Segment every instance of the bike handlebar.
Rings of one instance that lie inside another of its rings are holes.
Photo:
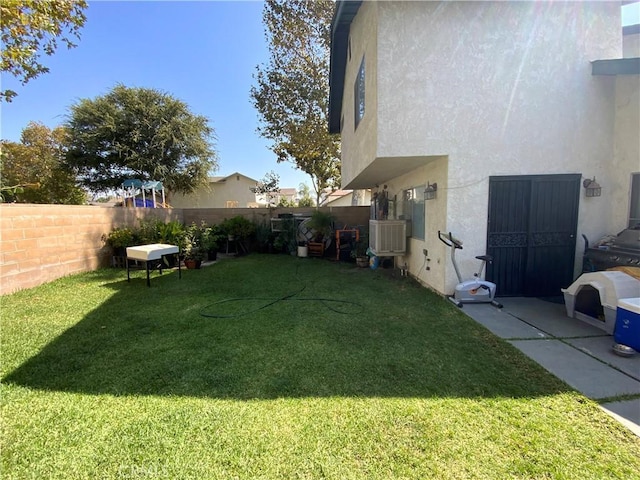
[[[454,237],[450,231],[448,234],[444,234],[440,231],[438,231],[438,235],[439,239],[449,247],[453,247],[457,249],[463,249],[462,242]]]

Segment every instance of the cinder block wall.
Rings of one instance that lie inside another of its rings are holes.
[[[279,214],[291,214],[302,215],[306,214],[310,215],[316,209],[312,207],[288,208],[282,207],[269,209],[265,208],[190,208],[182,210],[183,220],[185,224],[189,224],[193,222],[198,223],[204,221],[208,224],[220,224],[224,219],[236,216],[242,216],[253,222],[258,223],[264,220],[268,226],[272,217],[277,218]],[[336,229],[345,225],[354,226],[362,226],[368,229],[369,211],[369,206],[351,206],[347,207],[323,207],[319,210],[328,212],[334,217]]]
[[[93,270],[102,266],[108,266],[111,253],[102,240],[102,236],[116,227],[128,225],[135,226],[142,219],[156,218],[165,221],[176,220],[187,224],[204,221],[208,224],[217,224],[226,218],[242,215],[253,221],[269,220],[271,216],[277,217],[278,213],[311,213],[314,208],[242,209],[158,209],[85,206],[13,204],[0,204],[0,295],[39,285],[70,274]],[[327,208],[336,219],[336,226],[341,227],[346,224],[368,226],[369,207],[334,207]]]
[[[109,264],[110,252],[100,237],[117,226],[132,225],[142,218],[157,218],[165,220],[182,220],[182,210],[163,209],[121,208],[89,206],[12,204],[2,204],[0,210],[0,294],[4,294],[38,285],[70,274],[92,270]]]

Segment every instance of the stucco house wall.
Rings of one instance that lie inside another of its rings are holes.
[[[478,265],[474,257],[486,251],[489,176],[579,173],[585,178],[596,178],[603,188],[602,198],[585,198],[581,190],[577,232],[593,239],[625,228],[629,201],[630,173],[638,170],[637,87],[638,77],[621,78],[591,75],[591,61],[623,57],[619,2],[363,2],[351,24],[349,44],[352,56],[347,60],[342,106],[343,188],[375,187],[366,184],[369,179],[381,179],[396,190],[436,181],[439,187],[438,198],[425,204],[426,241],[410,241],[409,259],[398,258],[398,262],[408,262],[412,271],[423,263],[422,248],[432,251],[428,274],[419,270],[419,278],[440,291],[450,291],[457,281],[445,247],[437,239],[437,230],[452,231],[468,245],[459,257],[461,269],[468,273]],[[366,58],[366,112],[358,128],[353,128],[354,82],[362,57]],[[582,244],[577,242],[575,269],[577,274],[581,265]]]
[[[446,198],[442,198],[442,193],[446,191],[448,183],[448,160],[445,156],[435,161],[425,158],[425,165],[393,179],[386,183],[389,198],[395,201],[395,212],[391,212],[392,218],[400,218],[404,208],[402,195],[404,190],[420,186],[425,186],[427,182],[438,184],[438,196],[433,200],[425,201],[425,241],[417,239],[411,236],[407,238],[407,254],[396,258],[396,264],[408,267],[409,273],[423,283],[440,292],[445,292],[445,276],[448,266],[448,257],[444,255],[437,239],[437,231],[442,230],[447,221],[447,205]],[[423,249],[427,249],[427,255],[423,255]]]
[[[360,8],[360,11],[352,23],[347,56],[347,66],[344,85],[345,93],[342,108],[342,116],[341,123],[344,129],[349,132],[354,132],[355,118],[354,85],[363,57],[365,64],[365,113],[357,128],[357,135],[347,135],[342,137],[342,158],[348,158],[349,162],[342,162],[341,173],[343,186],[347,184],[377,156],[377,137],[378,123],[377,100],[378,79],[377,62],[377,38],[378,10],[381,2],[369,2]]]
[[[616,227],[620,226],[619,230],[627,226],[627,221],[630,208],[630,185],[632,173],[640,174],[640,76],[635,75],[616,76],[615,117],[615,148],[610,167],[613,174],[611,184],[607,186],[611,191],[611,220]]]
[[[255,193],[249,190],[256,186],[257,181],[251,178],[237,172],[225,177],[210,177],[208,186],[199,188],[194,192],[188,195],[180,194],[173,194],[169,200],[170,205],[175,208],[246,208],[252,206],[256,201]],[[237,202],[237,205],[230,205],[226,202]]]
[[[633,58],[640,57],[640,25],[631,25],[623,28],[623,58]]]
[[[334,207],[360,206],[369,206],[371,203],[371,192],[368,188],[363,190],[349,191],[345,193],[341,190],[333,192],[321,203],[321,205]],[[354,195],[356,196],[354,201]]]

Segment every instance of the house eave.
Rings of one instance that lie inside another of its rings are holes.
[[[592,61],[592,75],[640,75],[640,57],[633,58],[624,58]]]
[[[346,1],[337,1],[331,28],[330,68],[329,81],[329,96],[328,115],[329,123],[328,127],[330,133],[340,133],[341,115],[344,86],[344,79],[346,70],[347,52],[350,27],[352,21],[361,5],[362,0],[355,1],[351,0]]]
[[[372,188],[390,181],[390,180],[409,173],[432,162],[444,158],[440,154],[433,156],[399,157],[378,157],[346,184],[342,186],[342,189],[363,189]]]

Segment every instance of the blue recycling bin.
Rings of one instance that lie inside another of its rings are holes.
[[[640,298],[628,298],[624,299],[619,299],[616,314],[616,320],[614,332],[614,338],[615,342],[632,348],[640,353]]]

